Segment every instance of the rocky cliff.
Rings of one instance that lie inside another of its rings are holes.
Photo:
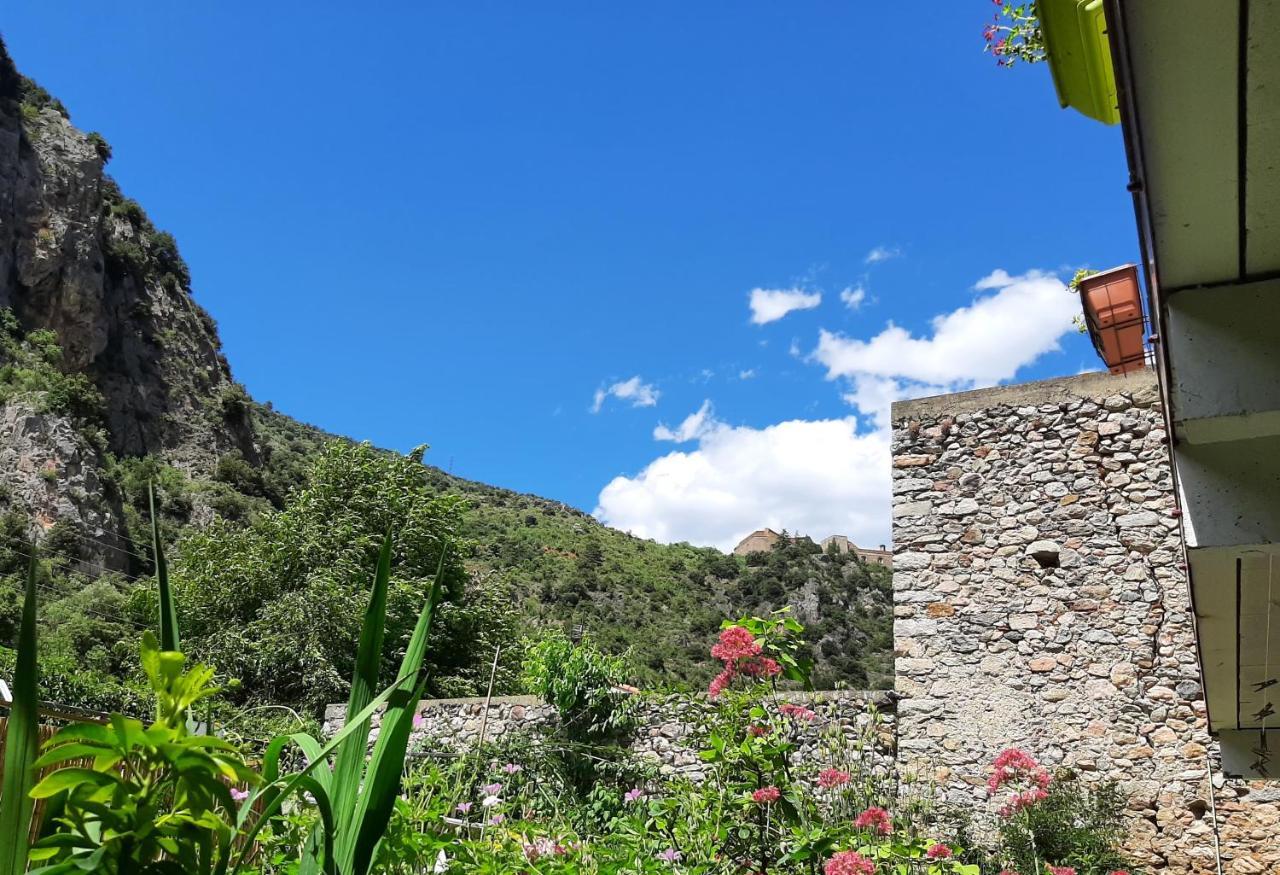
[[[0,363],[9,370],[0,411],[0,459],[11,500],[23,506],[44,529],[59,519],[72,519],[90,535],[109,540],[120,532],[121,515],[95,482],[107,452],[119,457],[153,455],[192,472],[210,472],[219,457],[234,450],[252,462],[258,455],[244,394],[233,381],[212,320],[191,296],[190,277],[172,236],[155,228],[142,209],[104,172],[111,150],[101,136],[76,130],[63,106],[17,70],[0,42],[0,309],[9,310],[10,347],[40,331],[53,331],[60,360],[36,363],[87,377],[97,397],[76,409],[48,396],[48,385],[13,379],[13,371],[22,367],[11,348]]]

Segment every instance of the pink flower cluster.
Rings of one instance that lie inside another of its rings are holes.
[[[1005,786],[1010,784],[1014,788],[1007,801],[999,810],[1000,817],[1008,817],[1047,798],[1051,777],[1035,758],[1020,749],[1010,748],[999,754],[993,762],[993,772],[987,783],[988,795],[993,796]]]
[[[776,676],[781,673],[781,666],[774,660],[762,655],[762,647],[745,627],[731,626],[721,631],[718,642],[711,648],[711,655],[723,663],[724,668],[713,680],[709,687],[709,696],[716,698],[732,681],[739,673],[754,678],[767,678]]]
[[[925,856],[932,859],[946,859],[951,857],[953,853],[950,847],[942,843],[933,843],[926,851]]]
[[[791,703],[785,703],[780,706],[779,710],[782,715],[798,720],[802,720],[807,722],[811,722],[816,719],[816,713],[809,708]]]
[[[1047,865],[1047,868],[1051,875],[1077,875],[1077,871],[1074,867],[1066,866],[1061,866]]]
[[[873,806],[868,808],[857,816],[854,821],[855,828],[863,829],[875,834],[888,835],[892,829],[891,819],[889,814],[884,808]]]
[[[870,859],[854,851],[843,851],[837,853],[824,863],[824,875],[875,875],[875,863]]]
[[[776,802],[780,797],[780,791],[778,787],[774,786],[767,786],[754,791],[752,795],[752,800],[758,804],[768,804]]]
[[[541,857],[565,855],[569,852],[568,848],[546,837],[538,837],[532,842],[525,842],[522,847],[526,859],[530,862],[535,862]]]
[[[823,770],[819,773],[818,780],[819,786],[825,789],[833,789],[844,785],[848,783],[850,779],[850,773],[845,771],[834,768],[828,768]]]

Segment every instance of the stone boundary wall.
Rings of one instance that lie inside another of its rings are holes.
[[[556,710],[533,696],[492,697],[485,720],[485,698],[425,700],[419,707],[422,726],[411,734],[410,751],[417,752],[467,750],[479,740],[483,722],[485,739],[492,742],[520,733],[545,734],[555,730]],[[783,693],[782,700],[804,704],[818,714],[815,725],[827,731],[816,736],[839,732],[851,752],[861,746],[864,766],[888,778],[893,774],[896,751],[896,696],[888,691],[831,691]],[[684,696],[642,696],[631,751],[655,764],[662,774],[700,781],[706,776],[699,756],[695,728],[714,707],[703,698]],[[323,731],[328,736],[340,728],[346,705],[331,705],[326,709]],[[824,762],[819,741],[802,746],[797,755],[797,762]]]
[[[1208,734],[1159,393],[1151,372],[1121,376],[1094,374],[898,403],[893,406],[893,505],[896,686],[898,693],[899,766],[930,771],[951,800],[990,810],[983,784],[991,758],[1004,747],[1022,746],[1050,766],[1071,766],[1088,781],[1117,780],[1130,799],[1130,848],[1146,872],[1214,873],[1219,848],[1227,875],[1280,874],[1280,786],[1227,779],[1220,772],[1216,742]]]

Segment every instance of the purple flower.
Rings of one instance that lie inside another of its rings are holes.
[[[502,769],[509,775],[514,775],[519,773],[523,770],[521,765],[514,763],[507,763]]]
[[[457,804],[456,808],[457,812],[465,815],[469,813],[473,806],[473,802],[468,801]]]
[[[420,730],[426,725],[426,718],[420,713],[416,713],[413,718],[412,723],[412,728],[415,730]]]
[[[657,859],[669,863],[673,863],[678,861],[683,858],[681,852],[673,848],[669,848],[657,854]]]
[[[490,817],[489,822],[490,824],[495,826],[499,825],[504,822],[506,816],[501,813],[497,813]]]
[[[485,795],[491,796],[495,796],[501,792],[503,785],[500,783],[495,782],[483,787],[482,790]]]
[[[624,800],[627,804],[634,802],[643,797],[644,793],[642,789],[637,787],[627,791],[624,795]]]
[[[242,789],[232,788],[230,791],[230,795],[233,800],[237,802],[242,802],[248,798],[250,792],[246,789]]]

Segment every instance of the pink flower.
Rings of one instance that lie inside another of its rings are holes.
[[[731,683],[735,675],[735,671],[732,667],[727,665],[725,669],[713,679],[709,686],[708,692],[710,697],[714,699],[719,696],[724,689]]]
[[[945,859],[952,857],[952,851],[950,847],[941,843],[933,843],[926,851],[926,857],[934,859]],[[1073,871],[1070,875],[1076,875]]]
[[[749,659],[742,664],[741,670],[750,677],[774,677],[781,673],[781,666],[771,658],[761,656]]]
[[[656,859],[669,863],[673,863],[679,861],[682,857],[681,852],[673,848],[669,848],[656,855]]]
[[[1077,871],[1074,867],[1066,866],[1059,866],[1047,865],[1047,868],[1052,875],[1077,875]]]
[[[731,626],[721,631],[718,643],[711,648],[711,655],[715,658],[727,663],[759,655],[762,649],[748,630],[739,626]]]
[[[467,801],[458,804],[456,807],[457,812],[464,815],[470,812],[473,806],[473,802]]]
[[[501,813],[498,813],[491,816],[489,820],[489,823],[494,826],[499,825],[505,821],[505,815]]]
[[[412,728],[415,730],[420,730],[425,726],[426,722],[425,717],[420,713],[415,713],[415,714],[412,720]]]
[[[892,829],[890,814],[883,808],[873,806],[860,813],[854,821],[855,828],[868,830],[870,832],[885,835],[889,834]]]
[[[806,707],[790,703],[785,703],[779,707],[780,714],[799,720],[811,722],[817,717],[816,713],[810,709]]]
[[[644,794],[642,788],[634,788],[627,791],[624,795],[624,801],[629,804],[638,800],[643,797]]]
[[[824,875],[875,875],[875,865],[872,860],[854,851],[843,851],[836,854],[824,864]]]
[[[508,763],[502,768],[508,775],[512,775],[520,773],[523,770],[521,765],[514,763]]]
[[[752,797],[753,801],[758,804],[767,804],[775,802],[780,798],[780,790],[775,786],[769,786],[758,789],[752,793]]]
[[[237,802],[242,802],[247,799],[249,795],[249,791],[246,789],[231,788],[230,795],[233,800]]]
[[[998,875],[1021,875],[1016,870],[1002,869]]]
[[[483,787],[482,790],[485,795],[492,796],[497,796],[501,791],[504,786],[500,783],[495,782]]]
[[[757,724],[753,724],[748,727],[748,735],[755,737],[762,737],[768,733],[767,727]]]
[[[994,25],[987,25],[984,29],[983,33],[985,41],[989,42],[993,40],[996,29]]]
[[[850,779],[850,772],[832,768],[823,769],[819,774],[818,779],[819,786],[826,789],[830,789],[847,784]]]

